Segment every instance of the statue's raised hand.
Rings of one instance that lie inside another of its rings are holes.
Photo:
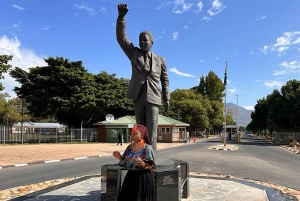
[[[128,10],[127,4],[118,4],[118,13],[120,18],[126,17],[124,16],[127,14]]]

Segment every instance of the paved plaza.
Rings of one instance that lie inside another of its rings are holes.
[[[282,194],[281,191],[264,186],[245,181],[227,178],[226,179],[204,178],[203,177],[191,176],[189,179],[189,185],[190,195],[188,199],[180,199],[183,201],[208,201],[206,200],[215,201],[281,201],[292,200],[297,201],[297,199]],[[37,192],[13,199],[13,201],[24,201],[22,200],[31,201],[73,201],[77,200],[86,201],[101,201],[101,179],[100,175],[95,175],[93,176],[88,176],[53,187]]]

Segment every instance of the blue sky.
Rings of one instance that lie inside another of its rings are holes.
[[[262,0],[258,1],[248,0],[239,1],[227,0],[197,0],[143,1],[129,0],[125,2],[114,0],[16,0],[2,0],[0,4],[4,12],[0,12],[0,54],[12,54],[14,58],[11,64],[26,69],[32,67],[45,65],[43,58],[50,56],[67,58],[72,61],[81,60],[88,71],[94,74],[104,71],[110,74],[115,73],[117,77],[124,77],[129,79],[131,75],[131,69],[129,61],[117,43],[115,33],[115,24],[118,13],[117,8],[118,3],[128,3],[129,11],[126,17],[127,23],[127,33],[133,44],[138,45],[138,36],[141,31],[148,30],[153,33],[155,40],[152,49],[154,53],[165,57],[169,75],[171,92],[177,88],[188,89],[199,84],[199,79],[202,75],[206,76],[209,71],[214,71],[223,81],[226,62],[228,62],[227,102],[231,102],[249,109],[255,105],[257,100],[270,94],[275,88],[280,89],[289,79],[299,79],[300,65],[300,0]],[[6,74],[5,79],[1,81],[10,95],[15,98],[12,88],[18,84]]]

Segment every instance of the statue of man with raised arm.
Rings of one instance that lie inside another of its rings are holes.
[[[151,49],[154,41],[153,36],[149,31],[144,31],[139,34],[139,44],[140,48],[134,46],[127,36],[126,33],[126,25],[125,16],[128,12],[128,8],[126,4],[118,4],[118,16],[116,26],[116,34],[118,43],[130,61],[132,68],[132,74],[126,97],[133,99],[136,123],[141,124],[147,127],[154,151],[157,151],[157,131],[159,108],[161,105],[161,96],[162,94],[166,112],[169,108],[170,93],[169,86],[169,82],[165,60],[164,58],[153,53]],[[162,88],[158,85],[160,81]]]

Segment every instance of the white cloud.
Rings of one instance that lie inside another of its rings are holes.
[[[202,11],[203,5],[204,4],[200,1],[201,2],[198,2],[196,6],[197,6],[197,10],[194,12],[197,14]]]
[[[265,47],[261,48],[261,52],[264,54],[267,54],[267,52],[269,48],[268,46],[263,46]]]
[[[275,42],[274,47],[281,46],[290,45],[290,40],[289,36],[288,38],[286,33],[284,34],[287,36],[280,37],[278,37],[276,43]],[[291,34],[288,34],[288,36],[289,35]]]
[[[189,11],[193,4],[192,3],[188,3],[184,1],[186,0],[174,0],[173,2],[169,2],[165,1],[159,6],[158,5],[157,10],[160,10],[165,8],[171,5],[173,5],[172,12],[176,14],[181,14],[185,12]]]
[[[178,14],[182,14],[182,13],[187,11],[192,7],[192,3],[186,3],[185,0],[175,0],[174,3],[175,4],[172,10],[172,12]]]
[[[186,77],[195,77],[195,75],[193,75],[186,73],[181,72],[176,69],[178,68],[170,68],[170,71],[178,75]]]
[[[48,26],[47,24],[44,28],[45,30],[49,30],[50,28],[49,24]]]
[[[20,10],[24,10],[26,9],[15,4],[13,4],[12,7],[13,7]]]
[[[275,71],[273,74],[273,76],[276,76],[281,75],[288,74],[290,73],[286,70],[282,70],[280,71]]]
[[[248,54],[253,55],[254,55],[254,52],[252,51]]]
[[[265,19],[267,17],[264,15],[260,17],[262,18],[260,19]]]
[[[202,59],[201,58],[200,62],[203,63],[206,61]]]
[[[300,37],[297,38],[297,39],[292,42],[292,44],[296,44],[300,43]]]
[[[264,85],[270,88],[279,88],[284,85],[283,84],[283,83],[279,81],[267,81],[263,83],[265,84]]]
[[[102,6],[99,10],[100,13],[107,13],[107,10],[103,7]]]
[[[188,29],[188,25],[186,25],[182,28],[187,29]]]
[[[164,1],[161,5],[157,7],[157,10],[165,9],[163,8],[170,6],[168,5],[172,4],[172,2],[168,2]]]
[[[172,32],[172,37],[173,35],[172,40],[177,40],[178,38],[179,33],[178,32],[174,32],[173,34]]]
[[[247,110],[254,110],[254,106],[241,106],[243,107]]]
[[[265,54],[269,52],[275,52],[279,55],[278,56],[284,55],[292,46],[300,43],[300,31],[297,31],[293,32],[285,32],[284,31],[283,36],[278,37],[276,40],[276,42],[268,46],[264,46],[261,50],[262,53]]]
[[[162,38],[162,36],[158,36],[158,37],[153,40],[158,40]]]
[[[87,3],[83,2],[80,4],[76,4],[73,6],[77,9],[86,11],[91,15],[95,15],[96,13],[93,8],[88,5]]]
[[[37,54],[33,51],[28,49],[25,49],[21,48],[21,44],[17,37],[12,38],[8,38],[4,36],[0,38],[0,55],[13,55],[12,61],[8,63],[13,67],[17,66],[23,69],[24,70],[28,71],[28,68],[32,67],[41,66],[45,66],[46,64],[43,58],[36,55]],[[4,76],[5,78],[1,81],[5,89],[3,92],[7,92],[12,97],[16,97],[16,93],[12,91],[15,86],[19,86],[19,85],[14,79],[10,77],[10,75],[6,73]]]
[[[239,92],[239,90],[237,88],[233,87],[229,88],[227,90],[231,96],[232,95],[235,93]],[[227,82],[228,82],[228,81],[227,80]]]
[[[211,17],[204,16],[203,19],[203,20],[208,21],[212,20],[211,19]]]
[[[279,53],[284,52],[290,48],[287,46],[281,46],[283,47],[279,47],[277,50]]]
[[[222,10],[226,8],[220,0],[214,0],[212,3],[212,7],[206,11],[208,12],[210,16],[213,16],[219,14],[221,11],[222,13]]]
[[[286,61],[283,62],[279,65],[289,70],[299,69],[300,67],[300,62],[299,62],[295,60],[296,61],[289,62],[289,63]]]
[[[20,26],[16,24],[13,24],[14,29],[15,28],[18,28]]]
[[[278,65],[284,68],[283,70],[276,70],[273,74],[273,76],[283,75],[287,74],[296,73],[300,73],[300,62],[295,60],[290,62],[284,61],[282,62]]]

